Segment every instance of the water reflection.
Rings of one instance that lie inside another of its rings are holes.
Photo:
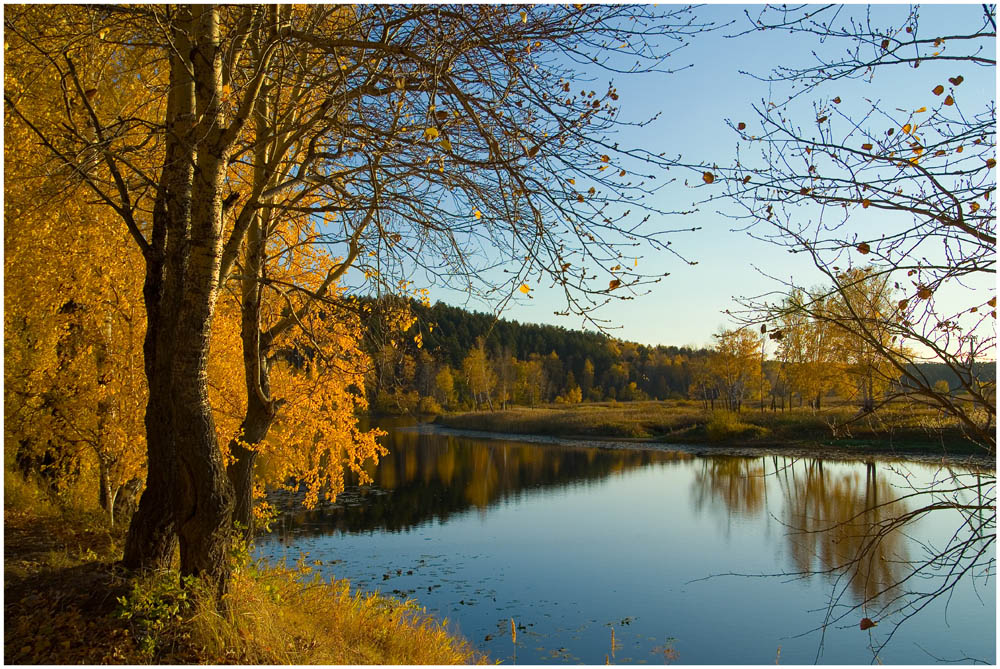
[[[485,441],[394,429],[383,439],[390,452],[369,472],[375,483],[365,490],[353,486],[333,504],[327,504],[313,510],[305,510],[277,494],[275,501],[287,509],[277,530],[284,534],[325,534],[332,531],[363,532],[378,530],[399,531],[408,529],[434,519],[445,522],[451,515],[475,508],[482,511],[507,499],[517,499],[525,490],[563,487],[602,479],[616,473],[630,471],[657,462],[694,458],[690,454],[658,451],[622,450],[523,444],[502,441]]]
[[[850,590],[858,600],[882,602],[893,596],[895,588],[910,568],[905,531],[890,522],[909,512],[908,502],[897,499],[901,495],[879,473],[875,462],[865,463],[863,474],[860,467],[832,466],[819,459],[714,457],[703,459],[693,479],[693,504],[700,512],[709,507],[724,506],[728,513],[723,517],[754,516],[770,512],[784,527],[787,548],[794,566],[791,571],[803,574],[825,574]]]

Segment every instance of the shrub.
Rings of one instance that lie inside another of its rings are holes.
[[[723,410],[715,410],[706,424],[706,432],[710,441],[718,441],[740,439],[757,439],[765,436],[770,433],[766,427],[741,422],[737,413]]]
[[[433,415],[439,415],[444,411],[435,398],[429,396],[425,396],[420,398],[418,406],[418,411],[420,414]]]

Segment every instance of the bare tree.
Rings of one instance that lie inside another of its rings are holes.
[[[846,46],[846,50],[817,52],[815,63],[777,68],[766,80],[793,89],[786,99],[766,101],[754,108],[762,128],[758,134],[742,122],[731,124],[742,138],[737,166],[727,176],[728,193],[742,210],[737,216],[754,235],[808,256],[844,305],[857,281],[849,269],[861,265],[873,267],[872,275],[901,293],[891,309],[830,314],[830,322],[873,347],[895,366],[909,400],[938,408],[961,424],[969,438],[995,453],[995,385],[983,380],[975,364],[995,357],[995,118],[995,100],[962,95],[963,70],[994,67],[995,20],[993,7],[984,6],[977,18],[971,10],[968,29],[958,34],[922,35],[918,9],[914,8],[897,25],[877,26],[869,8],[857,16],[836,6],[762,10],[750,30],[776,30]],[[878,98],[835,94],[840,83],[858,80],[877,87],[881,77],[891,77],[902,68],[919,68],[929,104],[921,108],[900,110]],[[940,393],[917,362],[942,362],[956,375],[962,393]],[[744,302],[748,322],[779,315],[781,302],[752,298]],[[808,94],[819,96],[807,113],[799,103]],[[786,280],[784,294],[805,288]]]

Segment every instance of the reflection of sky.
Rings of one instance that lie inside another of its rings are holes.
[[[834,463],[772,458],[712,458],[659,462],[564,485],[525,489],[518,495],[497,496],[486,509],[471,506],[443,521],[433,518],[400,532],[372,531],[303,536],[287,544],[262,537],[258,554],[294,562],[301,550],[324,562],[323,575],[350,579],[354,586],[415,599],[497,660],[513,661],[508,619],[522,625],[516,660],[522,663],[566,662],[600,664],[609,650],[611,625],[621,646],[615,658],[619,663],[662,663],[662,648],[672,643],[681,663],[767,664],[773,661],[780,645],[782,663],[811,663],[821,642],[817,633],[798,637],[822,623],[834,580],[823,575],[802,579],[744,576],[798,571],[807,550],[830,553],[827,535],[797,536],[789,525],[793,520],[815,528],[854,514],[866,504],[866,473],[863,463]],[[942,599],[902,627],[880,659],[890,663],[926,663],[932,660],[916,644],[942,657],[995,657],[995,586],[979,577],[977,594],[967,578],[951,598],[946,618]],[[855,612],[827,631],[822,663],[869,663],[869,636],[856,628],[863,613]],[[957,524],[948,511],[909,527],[906,541],[890,542],[886,557],[920,557],[919,541],[943,542]],[[877,463],[881,491],[906,492],[905,482],[884,463]],[[914,486],[928,480],[939,470],[922,465],[906,465]],[[892,629],[892,620],[880,618],[871,638],[880,642]],[[843,602],[854,605],[858,591],[847,589]],[[811,569],[827,568],[821,557],[813,557]],[[843,533],[830,537],[846,545],[852,540]],[[768,476],[747,478],[757,468],[766,469]],[[934,583],[921,579],[918,588],[929,588]]]
[[[646,129],[625,128],[617,137],[623,146],[642,146],[653,153],[682,154],[687,161],[728,165],[735,159],[736,137],[724,120],[745,121],[751,131],[757,127],[751,105],[769,96],[768,85],[740,72],[764,75],[775,66],[810,62],[813,49],[844,49],[844,43],[832,42],[825,47],[809,37],[765,32],[727,40],[734,28],[694,38],[689,46],[671,57],[673,68],[693,63],[693,67],[671,75],[615,76],[625,121],[640,121],[661,112],[661,117]],[[780,279],[793,275],[808,286],[822,278],[805,259],[733,230],[734,222],[718,214],[731,206],[708,204],[692,215],[650,222],[663,228],[703,228],[699,233],[677,233],[671,246],[698,265],[688,267],[671,255],[641,258],[638,267],[672,275],[652,287],[652,293],[635,301],[611,303],[598,314],[621,328],[614,335],[647,344],[710,345],[711,335],[725,320],[722,310],[734,307],[733,296],[756,296],[777,287],[774,282],[760,275],[751,265]],[[995,100],[995,71],[986,68],[926,63],[918,70],[899,67],[879,72],[873,85],[843,81],[824,91],[826,97],[841,96],[845,112],[863,96],[882,101],[887,108],[912,110],[936,102],[929,90],[940,79],[961,73],[966,78],[958,92],[966,111],[980,111],[983,100]],[[535,285],[532,300],[522,298],[508,307],[503,317],[528,322],[545,322],[572,328],[580,326],[579,319],[553,316],[563,306],[560,292]],[[979,5],[921,6],[921,37],[963,30],[976,23],[982,11]],[[696,173],[679,172],[668,174],[678,182],[654,196],[652,203],[666,210],[683,209],[713,193],[712,187],[702,184]],[[742,27],[746,22],[739,7],[718,5],[698,9],[698,16],[720,23],[736,19]],[[875,24],[899,23],[909,9],[905,4],[872,8]],[[479,310],[490,310],[480,302],[467,303],[463,293],[435,288],[429,298]],[[805,127],[814,114],[810,95],[798,103],[798,116]],[[858,213],[858,223],[885,226],[887,219]],[[845,7],[840,18],[866,11],[863,5]],[[599,71],[594,77],[595,88],[612,77]],[[781,99],[788,89],[774,88],[774,99]]]

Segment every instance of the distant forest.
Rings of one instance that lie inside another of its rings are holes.
[[[366,348],[374,364],[366,377],[371,407],[379,413],[436,413],[442,410],[498,409],[513,405],[531,406],[555,402],[664,400],[669,399],[707,399],[697,378],[719,351],[665,345],[649,346],[596,333],[549,325],[521,323],[440,303],[429,305],[412,300],[385,304],[367,301],[371,310],[366,323]],[[781,362],[769,358],[763,362],[765,401],[780,405],[808,402],[810,398],[786,383]],[[944,380],[953,388],[959,386],[956,375],[942,363],[919,366],[931,381]],[[995,382],[995,363],[980,363],[980,379]],[[400,335],[398,314],[401,309],[408,314],[405,331]]]

